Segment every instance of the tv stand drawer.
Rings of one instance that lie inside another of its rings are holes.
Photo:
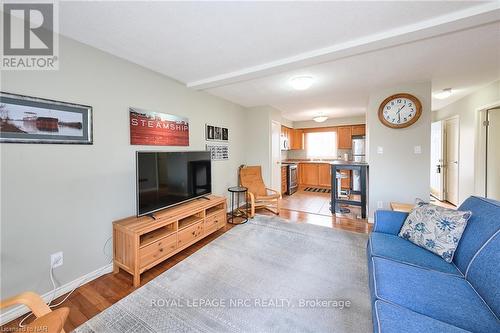
[[[226,221],[226,217],[224,212],[220,212],[222,213],[219,213],[206,217],[205,222],[205,227],[208,228],[215,227],[213,226],[219,227],[224,225]]]
[[[177,237],[176,233],[161,239],[156,242],[139,249],[139,255],[141,266],[142,267],[146,266],[162,257],[163,257],[174,251],[177,247]]]
[[[192,242],[194,240],[201,236],[203,233],[203,222],[199,222],[182,230],[178,232],[178,246],[181,247]]]

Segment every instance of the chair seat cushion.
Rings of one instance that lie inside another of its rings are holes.
[[[408,333],[433,333],[437,332],[444,333],[466,333],[467,331],[457,327],[420,314],[403,307],[387,303],[383,301],[377,300],[374,305],[375,316],[374,325],[374,332],[383,333],[399,333],[403,332]]]
[[[273,194],[263,195],[256,195],[256,200],[261,201],[267,201],[274,200],[278,199],[280,195],[277,193],[271,193]]]
[[[468,282],[459,276],[417,267],[378,257],[372,257],[375,298],[402,306],[410,310],[463,329],[475,332],[500,332],[500,323],[493,313]]]
[[[369,240],[369,251],[373,257],[374,256],[386,258],[413,265],[459,276],[463,276],[453,263],[448,263],[440,257],[402,238],[395,235],[380,233],[376,233],[371,233]]]

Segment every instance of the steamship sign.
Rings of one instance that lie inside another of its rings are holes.
[[[130,141],[132,145],[150,145],[173,146],[189,146],[189,123],[187,118],[174,115],[144,110],[130,107]]]

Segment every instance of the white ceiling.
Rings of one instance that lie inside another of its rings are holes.
[[[441,1],[437,2],[214,2],[60,2],[60,30],[62,34],[121,57],[171,77],[196,89],[204,89],[214,94],[245,106],[270,105],[279,109],[291,120],[307,120],[320,109],[324,109],[331,117],[364,114],[369,92],[378,88],[416,80],[431,80],[435,91],[448,87],[460,89],[455,98],[500,78],[500,25],[500,10],[497,3]],[[317,80],[309,91],[291,91],[287,83],[292,74],[312,73]],[[445,104],[436,100],[432,102],[435,109]]]

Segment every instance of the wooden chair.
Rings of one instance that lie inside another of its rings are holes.
[[[33,313],[36,319],[22,328],[22,332],[37,332],[60,333],[64,333],[63,327],[69,313],[69,308],[65,307],[52,311],[49,307],[38,294],[31,292],[25,292],[13,297],[12,297],[0,302],[0,309],[18,304],[22,304],[28,307]]]
[[[240,168],[239,177],[241,186],[247,187],[249,199],[251,205],[250,210],[250,216],[252,219],[255,215],[255,208],[264,208],[278,215],[279,215],[280,207],[281,193],[272,189],[266,187],[263,180],[260,166],[244,166]]]

